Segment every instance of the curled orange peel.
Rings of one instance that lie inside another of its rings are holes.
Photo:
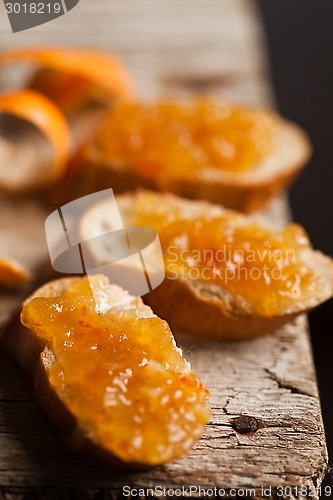
[[[0,113],[5,113],[16,116],[29,122],[35,126],[45,137],[50,143],[53,149],[54,155],[48,178],[46,183],[53,183],[63,176],[71,154],[71,132],[65,116],[63,114],[54,103],[44,96],[34,91],[26,90],[24,91],[0,94]]]
[[[59,71],[59,73],[65,74],[86,79],[90,83],[106,91],[110,95],[110,99],[117,95],[132,95],[132,85],[130,77],[123,65],[113,56],[100,52],[84,49],[71,49],[56,47],[44,47],[42,48],[32,48],[9,51],[0,54],[0,65],[27,61],[40,65],[42,69],[49,69]]]
[[[26,282],[32,279],[32,275],[23,265],[16,261],[12,259],[4,258],[0,256],[0,287],[16,288],[20,286]]]

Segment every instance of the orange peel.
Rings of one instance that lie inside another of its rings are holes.
[[[3,286],[7,288],[15,288],[20,286],[31,279],[32,277],[31,273],[21,264],[15,260],[6,258],[0,257],[0,286]]]
[[[0,113],[7,113],[16,116],[33,124],[45,137],[51,144],[54,151],[54,157],[46,183],[53,183],[63,176],[67,164],[71,153],[71,134],[69,126],[65,117],[55,104],[43,95],[33,91],[26,90],[24,91],[7,93],[0,95]]]
[[[117,58],[102,52],[84,49],[70,49],[58,47],[39,47],[9,51],[0,54],[0,65],[24,62],[31,62],[41,66],[41,70],[37,71],[32,82],[32,87],[44,93],[55,100],[59,105],[65,108],[72,102],[79,100],[93,88],[98,95],[103,94],[103,100],[112,101],[116,95],[127,96],[132,95],[132,86],[131,79],[125,68]]]

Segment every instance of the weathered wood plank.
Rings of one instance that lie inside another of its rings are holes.
[[[283,485],[317,487],[322,480],[327,464],[325,441],[313,363],[305,318],[301,318],[274,335],[248,342],[226,344],[194,340],[177,334],[177,340],[211,392],[212,421],[206,428],[205,435],[188,457],[158,469],[134,474],[117,474],[108,467],[70,453],[38,407],[29,382],[5,354],[0,354],[0,492],[0,499],[37,498],[68,498],[66,491],[73,491],[77,498],[117,498],[123,486],[144,487],[164,486],[168,488],[196,485],[206,488],[257,488],[257,498],[261,497],[261,487],[274,488]],[[150,98],[162,93],[181,95],[194,91],[206,91],[244,102],[265,105],[272,102],[271,89],[266,79],[260,27],[251,3],[244,0],[197,0],[180,2],[176,0],[81,0],[75,10],[50,24],[15,36],[3,33],[7,28],[5,16],[0,19],[0,48],[43,43],[80,44],[107,49],[120,55],[132,70],[140,95]],[[34,201],[30,210],[25,207],[31,201],[22,201],[15,207],[17,224],[13,229],[12,206],[3,200],[0,215],[0,252],[8,252],[24,261],[31,267],[36,267],[46,253],[43,231],[44,212]],[[244,414],[255,417],[261,428],[254,434],[240,434],[233,428],[231,419]],[[284,224],[287,215],[285,202],[277,200],[262,217],[277,225]],[[0,297],[0,325],[17,305],[17,296]],[[33,211],[35,234],[30,233],[29,210]],[[304,498],[319,498],[312,489]],[[2,74],[2,84],[6,84],[6,77]],[[10,228],[4,224],[10,219]],[[27,228],[23,234],[21,225]]]
[[[149,99],[164,92],[180,94],[197,88],[192,83],[199,79],[208,82],[202,88],[232,99],[257,104],[268,103],[272,96],[270,88],[263,77],[264,68],[261,47],[262,39],[257,22],[253,22],[253,6],[248,0],[197,0],[193,1],[159,0],[131,0],[126,2],[119,0],[81,0],[75,10],[51,23],[26,32],[18,33],[14,37],[9,31],[9,25],[4,12],[0,18],[1,48],[18,47],[23,45],[56,44],[84,45],[111,51],[119,55],[130,68],[135,80],[139,94]],[[4,8],[0,3],[0,11]]]

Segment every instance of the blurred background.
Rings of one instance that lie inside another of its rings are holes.
[[[255,0],[262,16],[268,47],[271,74],[278,108],[283,115],[300,124],[310,135],[314,148],[314,153],[310,163],[291,191],[290,197],[294,219],[305,226],[315,246],[331,256],[333,255],[333,114],[333,0],[277,0],[273,1]],[[333,407],[332,400],[333,364],[332,360],[333,346],[333,299],[311,313],[309,317],[324,418],[330,456],[333,457]],[[332,479],[326,478],[327,483],[333,484]]]

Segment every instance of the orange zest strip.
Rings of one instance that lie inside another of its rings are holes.
[[[26,120],[34,125],[46,138],[52,145],[54,152],[54,160],[50,170],[50,175],[48,180],[52,183],[62,177],[71,154],[71,134],[69,126],[66,119],[63,114],[51,100],[36,92],[28,90],[17,92],[0,94],[0,113],[7,113]]]
[[[114,94],[127,95],[132,95],[132,87],[131,78],[122,64],[113,56],[100,52],[83,49],[71,49],[56,47],[32,48],[5,52],[0,54],[0,65],[17,62],[28,61],[39,64],[43,67],[55,70],[84,78],[93,84],[108,91],[114,96]]]
[[[5,287],[12,288],[18,287],[31,279],[32,279],[32,275],[24,266],[15,260],[6,258],[0,257],[0,285]]]

